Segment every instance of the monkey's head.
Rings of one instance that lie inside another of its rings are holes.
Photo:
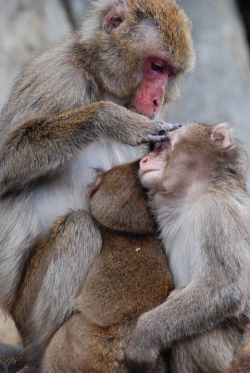
[[[108,228],[117,231],[138,234],[149,233],[153,233],[153,226],[151,213],[148,204],[148,199],[145,191],[138,178],[139,161],[128,164],[117,166],[108,171],[100,176],[96,184],[92,189],[90,195],[90,202],[91,212],[94,217],[99,223]]]
[[[245,189],[246,176],[247,170],[247,158],[240,141],[232,137],[230,127],[227,123],[223,123],[213,126],[197,123],[190,123],[177,130],[168,133],[168,140],[162,143],[156,143],[153,150],[144,156],[140,162],[140,177],[142,182],[150,191],[152,195],[173,195],[186,194],[195,190],[193,196],[197,197],[206,190],[212,190],[219,183],[221,187],[221,182],[228,186],[237,183],[241,188]]]
[[[86,68],[96,80],[103,93],[102,99],[108,99],[125,106],[134,111],[154,119],[160,112],[163,104],[173,100],[178,91],[177,84],[183,75],[193,68],[195,59],[190,32],[191,23],[187,16],[173,0],[106,0],[96,2],[89,16],[85,21],[79,37],[79,42],[82,48],[83,62]]]

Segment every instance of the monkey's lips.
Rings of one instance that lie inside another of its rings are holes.
[[[156,166],[155,168],[153,167],[151,166],[153,165],[149,165],[149,167],[145,166],[147,167],[144,166],[140,166],[139,175],[141,177],[143,177],[146,173],[153,172],[160,172],[161,170],[160,168]]]

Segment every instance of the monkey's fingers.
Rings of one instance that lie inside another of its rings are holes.
[[[182,124],[177,123],[173,124],[162,121],[163,122],[160,122],[156,123],[156,129],[158,133],[158,134],[165,133],[169,131],[172,131],[177,129],[183,126],[182,125]]]
[[[144,136],[140,139],[140,143],[149,143],[162,142],[167,140],[168,138],[167,132],[175,130],[181,127],[183,125],[181,124],[174,124],[163,122],[159,122],[155,123],[153,128],[152,129],[154,133],[148,134]]]
[[[167,140],[169,135],[165,134],[159,135],[161,134],[155,135],[149,134],[144,136],[140,139],[139,144],[144,143],[150,143],[163,142]]]

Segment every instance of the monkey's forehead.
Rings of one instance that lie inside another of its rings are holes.
[[[180,63],[190,61],[190,68],[195,59],[193,50],[193,46],[190,33],[191,25],[191,21],[183,10],[172,0],[162,0],[157,2],[154,0],[130,0],[130,7],[132,15],[135,19],[134,20],[139,23],[147,21],[154,25],[159,31],[162,45],[162,49],[177,57],[180,61]]]

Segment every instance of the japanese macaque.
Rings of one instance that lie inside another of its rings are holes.
[[[93,2],[92,9],[84,21],[81,29],[40,55],[25,67],[17,81],[1,114],[0,123],[0,183],[1,187],[0,274],[0,303],[5,312],[12,316],[22,337],[28,359],[35,361],[39,358],[55,332],[75,311],[75,301],[84,285],[86,277],[102,246],[100,236],[84,211],[90,210],[86,187],[94,179],[96,167],[107,170],[118,164],[138,159],[145,151],[144,146],[134,147],[138,144],[166,139],[166,132],[173,127],[157,120],[163,106],[174,99],[178,90],[178,82],[194,66],[194,55],[190,32],[190,22],[187,16],[173,0],[100,0]],[[40,266],[37,260],[37,273],[29,284],[26,276],[27,267],[36,253],[36,246],[45,236],[56,220],[47,247],[47,262]],[[28,299],[23,305],[20,313],[19,299]]]
[[[165,301],[169,293],[173,288],[172,278],[168,266],[166,256],[155,234],[146,193],[139,181],[138,174],[139,161],[133,163],[116,167],[101,176],[97,184],[92,190],[90,206],[92,215],[102,235],[103,245],[101,252],[89,273],[83,290],[77,300],[77,313],[61,326],[52,339],[45,353],[42,365],[41,371],[45,373],[76,373],[80,372],[113,373],[124,372],[124,351],[139,315],[155,307]],[[38,250],[42,256],[36,258],[40,262],[46,259],[47,243],[52,240],[49,236]],[[153,372],[162,373],[167,372],[167,362],[160,358]],[[33,263],[29,269],[35,273]]]
[[[246,189],[247,158],[240,142],[231,135],[230,127],[224,123],[212,127],[207,125],[191,123],[170,134],[167,141],[155,145],[153,150],[143,157],[140,163],[140,177],[143,184],[149,191],[150,204],[157,219],[161,237],[174,281],[175,289],[163,304],[144,314],[138,319],[137,325],[131,337],[126,353],[127,364],[130,372],[145,372],[145,366],[152,366],[162,348],[172,347],[172,361],[171,365],[173,373],[216,373],[223,372],[232,359],[241,338],[242,333],[250,315],[249,303],[250,287],[250,199]]]

